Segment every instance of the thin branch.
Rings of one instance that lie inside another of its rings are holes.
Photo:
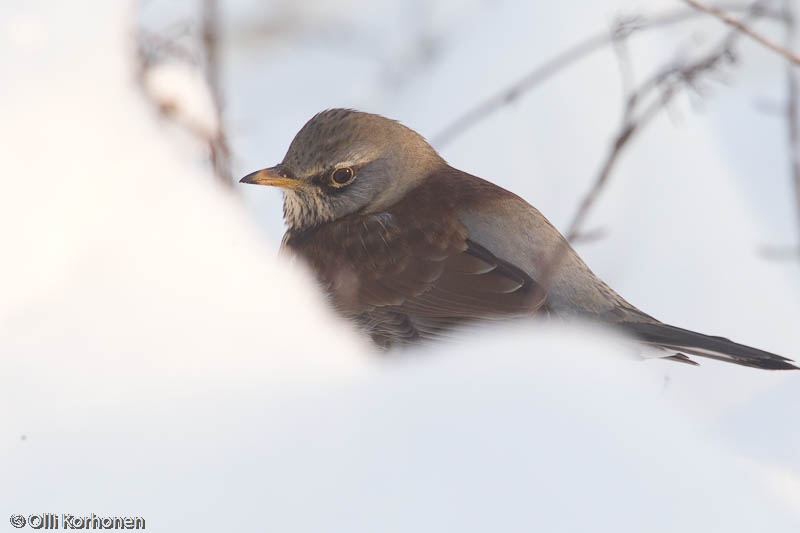
[[[613,48],[617,61],[620,77],[620,81],[622,90],[623,104],[626,106],[634,89],[635,77],[629,51],[627,39],[630,34],[629,32],[619,31],[620,28],[624,28],[625,20],[617,20],[612,27],[612,38]]]
[[[600,50],[624,36],[626,38],[643,31],[674,25],[697,17],[700,13],[692,10],[680,9],[659,14],[646,19],[639,17],[619,18],[610,37],[606,31],[589,37],[558,54],[532,70],[510,85],[479,103],[458,117],[432,137],[432,143],[439,148],[449,143],[501,108],[516,101],[525,94],[564,69]],[[724,8],[730,12],[749,11],[750,4],[744,5],[729,5]],[[763,17],[781,19],[780,13],[764,10],[758,14]]]
[[[604,33],[585,40],[569,48],[530,72],[511,85],[485,100],[455,119],[438,134],[432,137],[432,143],[438,147],[442,147],[499,109],[515,101],[521,96],[539,84],[575,62],[606,46],[609,41],[608,35]]]
[[[800,57],[788,49],[775,43],[769,39],[753,30],[743,22],[727,14],[724,10],[714,7],[705,5],[695,0],[684,0],[685,3],[699,11],[713,16],[755,40],[768,48],[784,57],[795,64],[800,65]]]
[[[687,86],[697,90],[697,80],[701,74],[715,70],[723,62],[733,62],[735,58],[733,47],[741,34],[737,27],[729,32],[711,52],[700,59],[688,65],[670,67],[648,79],[630,96],[622,114],[622,122],[611,149],[592,186],[582,200],[567,230],[566,236],[569,241],[579,233],[583,223],[607,182],[613,168],[621,153],[635,134],[643,129],[661,109],[669,103],[681,86]],[[651,92],[661,90],[661,96],[637,115],[636,108]],[[747,17],[761,16],[761,2],[757,1],[750,5]]]
[[[663,101],[653,102],[635,121],[627,117],[623,118],[623,125],[616,136],[611,149],[607,155],[603,164],[589,191],[584,196],[568,227],[566,234],[566,240],[572,241],[578,236],[582,226],[591,209],[596,202],[623,150],[634,135],[651,121],[672,96],[675,92],[671,90],[664,95]]]
[[[223,123],[220,83],[219,34],[217,22],[219,18],[217,0],[203,0],[202,43],[205,60],[206,78],[211,95],[217,117],[217,129],[208,141],[211,163],[215,173],[219,180],[228,185],[231,185],[230,151]]]
[[[731,31],[714,50],[693,63],[669,67],[656,74],[641,84],[637,90],[631,93],[623,110],[620,127],[608,154],[590,189],[584,196],[568,227],[566,238],[571,241],[580,231],[582,225],[606,184],[621,154],[633,137],[652,121],[659,111],[665,107],[683,86],[697,89],[697,79],[703,74],[714,70],[722,64],[734,61],[733,46],[739,33]],[[655,92],[661,93],[643,109],[639,107]]]
[[[791,173],[795,191],[795,199],[798,223],[798,242],[800,246],[800,84],[797,67],[789,62],[786,66],[787,78],[787,97],[788,101],[786,109],[789,138],[788,137]],[[784,17],[786,29],[786,48],[791,49],[795,46],[796,34],[796,14],[792,8],[792,0],[784,0]]]
[[[555,249],[553,255],[543,273],[543,285],[547,285],[557,271],[569,248],[568,242],[580,233],[582,225],[597,201],[623,151],[634,137],[646,127],[684,86],[697,91],[699,79],[702,75],[715,70],[722,64],[731,63],[735,60],[733,47],[742,34],[734,28],[710,52],[691,63],[671,66],[657,73],[641,83],[637,89],[630,94],[621,114],[621,124],[606,158],[590,188],[584,196],[568,227],[565,241]],[[750,7],[749,16],[753,17],[760,16],[760,2],[756,1]]]
[[[153,32],[141,27],[136,28],[136,49],[137,57],[135,78],[139,86],[161,115],[179,124],[182,128],[207,146],[210,161],[214,174],[218,180],[227,185],[232,185],[230,165],[231,156],[223,121],[219,52],[218,5],[217,0],[202,0],[200,21],[180,22],[164,32]],[[166,60],[178,62],[203,71],[213,110],[215,123],[213,127],[181,112],[179,102],[168,100],[148,90],[147,77],[154,67]],[[191,37],[188,43],[182,42],[186,35]],[[191,30],[200,26],[198,31]]]

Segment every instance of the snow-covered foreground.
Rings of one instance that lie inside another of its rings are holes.
[[[277,363],[309,352],[311,342],[283,354],[257,345],[228,353],[218,348],[185,353],[181,349],[137,342],[111,364],[103,353],[120,354],[116,340],[94,348],[94,354],[72,354],[72,365],[57,363],[79,339],[70,337],[16,353],[26,360],[8,366],[17,385],[4,388],[4,402],[13,401],[15,415],[3,430],[3,456],[7,462],[1,494],[5,513],[69,512],[144,515],[149,529],[160,531],[532,531],[794,531],[798,524],[789,507],[771,493],[768,479],[733,457],[725,445],[667,405],[661,381],[643,365],[615,357],[620,345],[599,337],[576,338],[568,331],[535,330],[531,332],[500,332],[422,359],[411,357],[353,368],[352,355],[340,344],[329,342],[308,359],[320,363],[291,373]],[[215,335],[240,335],[221,315]]]
[[[300,267],[279,263],[270,245],[262,243],[244,206],[174,147],[131,83],[126,9],[98,0],[79,13],[66,4],[20,2],[3,4],[0,61],[5,78],[17,83],[0,85],[0,158],[4,163],[0,201],[0,295],[0,514],[71,513],[144,517],[152,531],[531,531],[796,531],[800,524],[800,446],[798,377],[710,364],[695,370],[661,362],[637,363],[625,357],[630,347],[604,333],[537,326],[480,332],[426,353],[387,359],[372,354],[367,344],[328,311]],[[772,291],[794,287],[776,275],[765,284]],[[706,384],[716,391],[711,408],[702,404]],[[739,333],[762,336],[777,323]],[[789,299],[779,305],[790,314],[798,309]],[[780,346],[797,346],[789,331]]]

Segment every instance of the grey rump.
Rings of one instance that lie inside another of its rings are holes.
[[[678,361],[692,363],[685,353],[766,369],[795,369],[790,359],[718,337],[704,335],[661,323],[628,303],[590,270],[555,227],[536,209],[516,195],[482,179],[449,166],[419,134],[397,122],[378,115],[343,109],[329,109],[316,115],[297,133],[280,165],[247,175],[241,182],[277,186],[284,190],[284,217],[287,228],[282,247],[308,262],[339,313],[361,325],[378,345],[385,347],[431,338],[470,322],[511,318],[542,313],[598,321],[618,328],[647,344],[664,349],[664,355]]]

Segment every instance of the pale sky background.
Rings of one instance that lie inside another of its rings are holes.
[[[0,514],[64,513],[144,516],[153,531],[487,531],[755,531],[797,531],[800,517],[800,375],[763,372],[704,360],[699,368],[622,357],[631,347],[603,332],[536,326],[477,331],[458,342],[396,359],[377,358],[365,341],[328,312],[301,266],[280,263],[275,254],[283,230],[278,191],[237,185],[232,192],[215,183],[198,148],[160,120],[132,82],[132,8],[128,3],[91,0],[74,3],[19,0],[0,5],[0,158],[4,163],[0,201],[0,410]],[[783,119],[758,111],[758,104],[780,105],[785,82],[782,62],[742,40],[742,63],[696,107],[679,98],[671,116],[662,116],[629,147],[587,227],[604,229],[604,238],[577,247],[594,270],[633,303],[665,321],[800,358],[800,265],[766,260],[758,252],[763,245],[787,246],[797,241]],[[223,80],[235,175],[277,163],[300,125],[322,108],[345,106],[386,114],[432,138],[463,111],[584,36],[607,29],[617,14],[677,8],[680,2],[345,1],[271,2],[225,1]],[[440,150],[449,163],[518,192],[563,230],[604,155],[617,122],[621,95],[614,56],[607,49],[567,70]],[[638,36],[630,42],[637,74],[719,36],[720,24],[708,21]],[[162,71],[158,91],[173,91],[202,120],[208,120],[201,84],[176,68]],[[195,4],[148,1],[141,18],[165,25]],[[781,37],[780,27],[756,26]]]

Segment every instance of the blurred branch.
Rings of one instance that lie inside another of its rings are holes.
[[[510,85],[481,102],[459,116],[432,138],[433,144],[440,148],[453,140],[498,110],[516,101],[525,94],[567,67],[597,51],[640,32],[684,22],[704,14],[694,10],[680,9],[666,12],[646,18],[638,16],[619,17],[610,33],[604,32],[589,37],[558,54],[532,70]],[[725,10],[729,12],[748,11],[752,8],[751,4],[726,5]],[[760,16],[780,19],[782,14],[762,9]]]
[[[199,24],[201,30],[196,32],[189,31],[198,24],[184,21],[173,27],[180,31],[171,31],[176,35],[169,36],[167,29],[161,32],[149,31],[141,27],[137,28],[136,37],[137,65],[136,80],[143,92],[154,105],[162,116],[178,123],[181,127],[207,147],[210,161],[214,174],[219,181],[227,185],[232,185],[230,163],[231,155],[223,120],[220,76],[219,31],[218,23],[219,17],[217,0],[201,0]],[[147,81],[148,75],[157,65],[168,61],[173,61],[190,67],[194,70],[202,69],[206,87],[210,96],[214,125],[204,124],[202,120],[181,113],[181,103],[173,98],[166,98],[150,91]],[[188,43],[179,39],[187,35],[191,37]]]
[[[800,65],[800,57],[796,55],[789,49],[778,45],[769,39],[753,30],[743,22],[729,15],[723,10],[719,8],[704,5],[696,0],[684,0],[685,3],[699,11],[713,16],[725,23],[735,28],[739,31],[748,36],[794,63]]]
[[[145,63],[149,64],[153,62],[155,56],[167,56],[172,57],[191,65],[198,65],[198,59],[197,55],[174,39],[165,37],[157,33],[140,28],[138,31],[138,42],[140,54],[146,54],[147,56]]]
[[[633,91],[635,80],[627,39],[631,32],[619,31],[619,29],[624,27],[624,21],[616,20],[612,27],[611,39],[619,71],[622,91],[623,103],[625,105]]]
[[[217,129],[208,141],[211,162],[214,172],[218,179],[227,185],[231,185],[230,151],[223,123],[220,83],[219,37],[219,28],[217,24],[219,17],[217,0],[203,0],[202,10],[203,14],[202,27],[202,47],[204,51],[206,79],[211,93],[217,119]]]
[[[776,246],[765,245],[758,248],[758,252],[764,259],[774,261],[796,261],[800,255],[800,247]]]
[[[596,51],[608,44],[609,40],[606,33],[589,38],[557,55],[542,65],[531,71],[510,86],[481,102],[458,117],[436,135],[432,137],[432,143],[438,147],[444,146],[499,109],[516,101],[521,96],[568,66]]]
[[[786,66],[787,80],[787,103],[786,110],[789,138],[790,168],[794,186],[798,229],[798,254],[800,254],[800,102],[800,85],[797,66],[789,62]],[[795,45],[797,29],[796,13],[792,8],[792,0],[784,0],[784,18],[786,29],[786,48],[792,50]]]
[[[580,231],[581,226],[599,197],[611,174],[620,156],[633,137],[645,127],[672,99],[683,86],[698,91],[698,79],[701,75],[714,70],[724,63],[731,63],[735,61],[733,47],[740,33],[733,29],[711,52],[688,64],[679,64],[667,67],[646,80],[634,91],[629,95],[622,112],[621,123],[608,154],[590,189],[584,196],[568,227],[566,234],[567,240],[572,240]]]
[[[764,259],[781,261],[800,259],[800,81],[798,77],[798,66],[788,61],[786,67],[786,103],[778,111],[785,119],[787,127],[787,148],[789,159],[790,178],[794,192],[793,202],[797,218],[797,233],[798,241],[796,246],[780,246],[772,245],[762,246],[759,252]],[[785,28],[785,49],[791,51],[795,50],[797,38],[797,18],[792,6],[792,0],[784,0],[783,5],[782,17]]]
[[[545,288],[559,267],[569,248],[569,242],[579,235],[584,222],[598,199],[623,151],[634,137],[643,130],[674,97],[683,87],[699,93],[700,89],[699,81],[703,75],[716,71],[722,65],[735,62],[734,46],[742,34],[737,28],[727,33],[711,51],[691,62],[668,66],[647,79],[628,95],[621,114],[620,124],[611,147],[603,163],[590,188],[582,199],[569,225],[562,245],[557,247],[542,276]],[[755,18],[762,15],[761,2],[756,1],[749,6],[747,18]]]

